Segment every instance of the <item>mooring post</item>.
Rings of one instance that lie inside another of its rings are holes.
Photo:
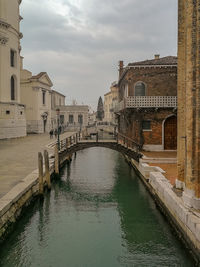
[[[68,138],[66,138],[66,150],[68,147]]]
[[[47,150],[45,150],[44,153],[45,167],[45,176],[47,184],[48,189],[50,190],[51,188],[51,181],[50,176],[49,161],[49,155]]]
[[[55,173],[58,174],[59,174],[59,155],[58,148],[59,147],[55,146]]]
[[[43,157],[41,152],[38,152],[38,162],[39,178],[39,194],[42,195],[43,195],[44,190],[43,177]]]
[[[69,140],[69,144],[71,147],[72,141],[72,137],[70,135]]]

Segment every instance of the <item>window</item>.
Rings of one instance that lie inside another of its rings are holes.
[[[11,49],[10,52],[10,63],[11,67],[16,67],[16,51],[15,51]]]
[[[61,106],[61,98],[59,98],[59,106]]]
[[[9,115],[10,114],[10,110],[6,110],[6,114]]]
[[[11,100],[15,100],[15,93],[16,81],[14,76],[11,76]]]
[[[74,121],[74,116],[73,115],[69,115],[69,123],[73,123]]]
[[[137,82],[135,86],[135,94],[133,95],[138,96],[145,96],[146,94],[146,87],[144,83],[142,82]]]
[[[46,92],[44,91],[42,91],[42,102],[44,106],[45,104],[45,96]]]
[[[83,122],[83,115],[78,115],[78,123],[82,124]]]
[[[142,129],[145,130],[151,130],[151,121],[149,120],[145,120],[143,121],[142,122]]]

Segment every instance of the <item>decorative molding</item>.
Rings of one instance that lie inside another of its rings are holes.
[[[6,43],[7,43],[9,39],[3,36],[0,36],[0,45],[6,45]]]
[[[8,29],[11,25],[4,21],[5,20],[0,19],[0,27],[4,29]]]

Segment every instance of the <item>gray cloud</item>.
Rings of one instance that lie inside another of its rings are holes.
[[[43,71],[47,71],[51,78],[54,84],[54,88],[67,95],[68,104],[73,98],[77,99],[79,103],[83,102],[96,106],[99,96],[107,92],[112,81],[117,79],[117,66],[118,60],[123,60],[127,63],[139,60],[150,59],[155,53],[159,53],[163,56],[176,54],[177,22],[177,4],[175,0],[161,1],[163,0],[125,0],[121,1],[111,0],[43,0],[41,5],[41,0],[23,0],[21,7],[21,12],[24,19],[21,26],[24,37],[22,44],[23,49],[22,53],[25,58],[25,67],[36,73]]]

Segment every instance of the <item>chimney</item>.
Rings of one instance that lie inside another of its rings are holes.
[[[24,57],[20,56],[20,68],[22,71],[23,67],[23,61]]]
[[[123,71],[124,66],[123,61],[119,61],[119,80],[121,78]]]
[[[160,55],[159,54],[155,54],[154,57],[154,59],[159,59],[160,57]]]

